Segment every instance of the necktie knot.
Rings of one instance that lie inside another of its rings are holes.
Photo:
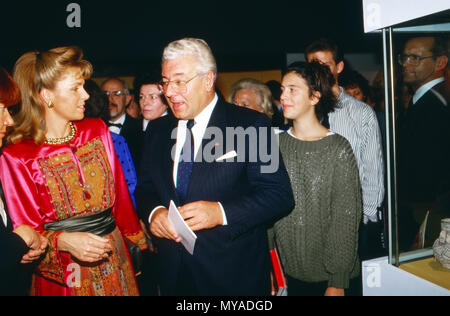
[[[193,128],[195,124],[195,120],[188,120],[187,124],[187,128],[190,130],[192,130],[192,128]]]

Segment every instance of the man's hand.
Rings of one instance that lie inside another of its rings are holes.
[[[38,260],[45,252],[48,246],[48,241],[45,237],[41,236],[40,237],[40,247],[36,249],[31,248],[29,252],[22,257],[21,263],[24,264],[29,264],[33,262]]]
[[[198,231],[206,229],[210,229],[218,226],[223,225],[223,216],[221,208],[218,202],[213,202],[199,201],[197,202],[189,203],[179,208],[180,213],[187,224],[193,231]]]
[[[343,297],[345,296],[345,291],[344,289],[340,289],[332,287],[329,287],[326,291],[324,296],[328,296]]]
[[[181,242],[181,239],[176,232],[171,222],[168,217],[168,210],[164,208],[156,210],[152,218],[150,225],[150,230],[152,234],[160,238],[163,238],[175,241],[176,243]]]
[[[23,264],[27,264],[39,259],[46,249],[48,245],[47,239],[43,237],[38,233],[31,227],[26,225],[21,225],[16,228],[13,232],[23,239],[25,243],[30,249],[28,253],[23,256],[21,263]]]

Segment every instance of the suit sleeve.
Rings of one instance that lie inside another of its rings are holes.
[[[2,228],[0,228],[0,247],[2,254],[2,260],[0,260],[0,271],[4,271],[2,272],[5,273],[12,267],[19,264],[21,259],[27,252],[28,248],[23,240],[17,235],[11,232],[11,234]],[[0,225],[4,225],[1,222]]]
[[[294,201],[291,185],[279,148],[276,136],[271,128],[269,120],[265,117],[260,116],[253,126],[257,128],[258,140],[258,152],[256,156],[251,152],[251,148],[247,142],[247,154],[246,170],[247,180],[250,188],[249,193],[238,198],[225,201],[220,201],[223,205],[231,232],[232,238],[235,238],[249,231],[258,226],[264,225],[268,225],[285,216],[293,209]],[[252,156],[258,158],[253,162]]]

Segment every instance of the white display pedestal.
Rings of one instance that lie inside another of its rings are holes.
[[[450,296],[450,291],[435,284],[418,277],[389,264],[387,257],[363,262],[362,266],[363,270],[363,295],[366,296]]]

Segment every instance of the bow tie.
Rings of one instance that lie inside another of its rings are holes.
[[[114,123],[109,122],[108,125],[109,127],[113,126],[111,127],[116,127],[120,129],[124,126],[122,125],[124,124]]]

